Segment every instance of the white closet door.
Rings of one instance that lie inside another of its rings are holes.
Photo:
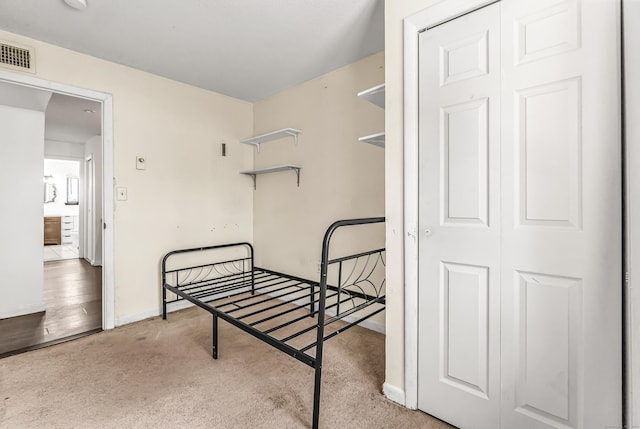
[[[420,33],[419,211],[419,408],[462,428],[599,428],[621,426],[621,214],[618,42],[618,2],[607,0],[505,0]]]
[[[619,108],[618,27],[617,2],[609,0],[538,0],[503,2],[502,15],[503,82],[502,235],[502,382],[503,389],[502,428],[596,428],[621,427],[621,349],[621,177]]]
[[[420,93],[419,186],[419,228],[419,362],[418,405],[420,409],[463,428],[471,427],[493,429],[499,427],[500,381],[500,187],[500,4],[495,4],[422,33],[419,42]]]

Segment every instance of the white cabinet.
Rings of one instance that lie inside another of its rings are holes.
[[[61,223],[61,241],[62,245],[72,245],[76,247],[78,246],[78,216],[62,216]]]
[[[72,237],[71,235],[73,227],[73,216],[62,216],[61,223],[61,233],[62,241],[61,239],[63,245],[68,244],[72,244]]]

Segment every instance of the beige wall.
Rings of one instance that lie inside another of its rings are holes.
[[[291,163],[301,166],[300,186],[296,187],[295,173],[289,171],[258,176],[254,199],[254,241],[256,249],[256,264],[312,279],[319,279],[317,265],[320,260],[322,240],[325,231],[330,224],[339,219],[362,217],[384,216],[384,149],[357,141],[358,137],[384,131],[384,110],[358,97],[358,92],[384,82],[384,53],[379,53],[275,95],[254,105],[254,131],[258,134],[289,127],[302,130],[298,145],[294,145],[292,138],[264,143],[254,157],[256,169]],[[367,237],[383,245],[384,235],[382,224],[369,230]],[[345,249],[345,243],[336,243],[338,248]],[[382,316],[379,320],[381,326],[384,321]]]
[[[440,0],[404,0],[402,1],[387,1],[385,7],[385,56],[386,78],[386,109],[385,113],[386,129],[386,140],[396,144],[387,144],[385,164],[386,207],[387,227],[386,236],[387,258],[386,361],[386,383],[404,391],[404,308],[403,239],[404,231],[403,218],[404,214],[403,201],[403,112],[403,19],[439,1]]]
[[[35,47],[36,77],[60,83],[112,94],[113,98],[114,185],[128,187],[128,201],[115,201],[114,247],[115,317],[117,325],[158,313],[160,302],[159,262],[163,254],[171,249],[236,240],[250,240],[253,234],[251,184],[237,172],[252,167],[252,149],[238,145],[238,140],[252,133],[253,115],[251,104],[187,85],[6,32],[0,31],[0,39]],[[135,158],[138,154],[147,158],[147,170],[136,171]],[[219,147],[222,138],[228,142],[228,157],[221,157]]]

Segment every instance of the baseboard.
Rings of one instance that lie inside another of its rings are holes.
[[[398,387],[385,382],[383,385],[383,393],[388,399],[401,405],[405,406],[406,401],[405,400],[405,394],[404,390],[403,390]]]
[[[157,309],[151,309],[144,312],[116,318],[115,323],[115,327],[126,325],[162,315],[162,308]],[[179,301],[169,302],[167,306],[167,313],[170,313],[192,307],[195,305],[188,300],[181,300]],[[209,299],[215,299],[216,295],[211,295],[213,296],[200,298],[205,302]]]
[[[33,305],[25,306],[0,312],[0,319],[4,319],[14,317],[37,313],[46,311],[46,307],[42,304]]]
[[[117,327],[137,322],[157,316],[161,314],[161,310],[156,309],[152,309],[145,312],[117,317],[114,322],[114,326]]]
[[[162,314],[162,309],[156,309],[154,308],[140,313],[129,315],[124,316],[116,318],[115,322],[115,326],[117,327],[137,322],[154,317],[161,316]],[[194,306],[191,302],[185,300],[174,303],[167,306],[167,313],[170,313]]]
[[[368,319],[358,323],[358,326],[383,334],[386,334],[386,330],[385,325],[378,322]],[[351,323],[358,320],[359,318],[351,315],[342,318],[341,320]],[[335,316],[336,312],[330,309],[326,313],[330,316]],[[306,305],[308,306],[308,301]]]

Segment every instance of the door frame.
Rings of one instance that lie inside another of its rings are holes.
[[[95,168],[93,155],[85,156],[84,163],[84,189],[85,205],[83,213],[84,221],[83,230],[85,238],[83,242],[84,252],[84,259],[88,261],[92,266],[95,265],[95,200]]]
[[[623,189],[623,197],[627,203],[624,207],[626,244],[624,258],[627,279],[623,291],[624,338],[623,339],[625,380],[626,387],[623,398],[626,414],[626,427],[632,428],[640,426],[640,362],[638,358],[640,354],[640,290],[633,288],[633,279],[640,275],[640,241],[640,184],[637,171],[640,164],[640,124],[630,119],[640,117],[640,84],[634,77],[640,74],[640,29],[634,23],[634,17],[640,17],[640,2],[636,0],[622,0],[623,58],[623,84],[622,88],[623,100],[623,160],[624,164]]]
[[[114,219],[113,180],[113,102],[111,94],[86,89],[11,72],[0,70],[0,82],[12,84],[49,91],[65,95],[92,100],[102,104],[102,111],[103,191],[103,228],[102,232],[103,236],[102,246],[103,254],[102,287],[102,328],[107,330],[115,327],[114,257]]]
[[[500,0],[443,0],[417,13],[404,18],[403,40],[404,44],[403,60],[404,176],[404,303],[404,399],[404,405],[411,409],[417,409],[418,399],[418,271],[419,267],[418,236],[418,195],[419,190],[418,127],[419,98],[418,37],[422,31]],[[633,290],[630,274],[640,272],[640,215],[640,180],[631,180],[632,166],[640,166],[640,125],[625,121],[623,125],[623,161],[625,168],[623,199],[626,203],[625,212],[627,223],[623,239],[624,246],[623,255],[627,269],[628,280],[623,286],[623,340],[623,427],[637,427],[640,423],[640,359],[640,329],[633,330],[635,325],[640,326],[640,290]],[[640,17],[640,0],[619,0],[624,38],[624,61],[622,73],[628,76],[637,76],[640,72],[640,30],[632,25],[631,13]],[[640,116],[640,85],[637,80],[627,79],[622,89],[623,105],[622,112],[628,118]]]

